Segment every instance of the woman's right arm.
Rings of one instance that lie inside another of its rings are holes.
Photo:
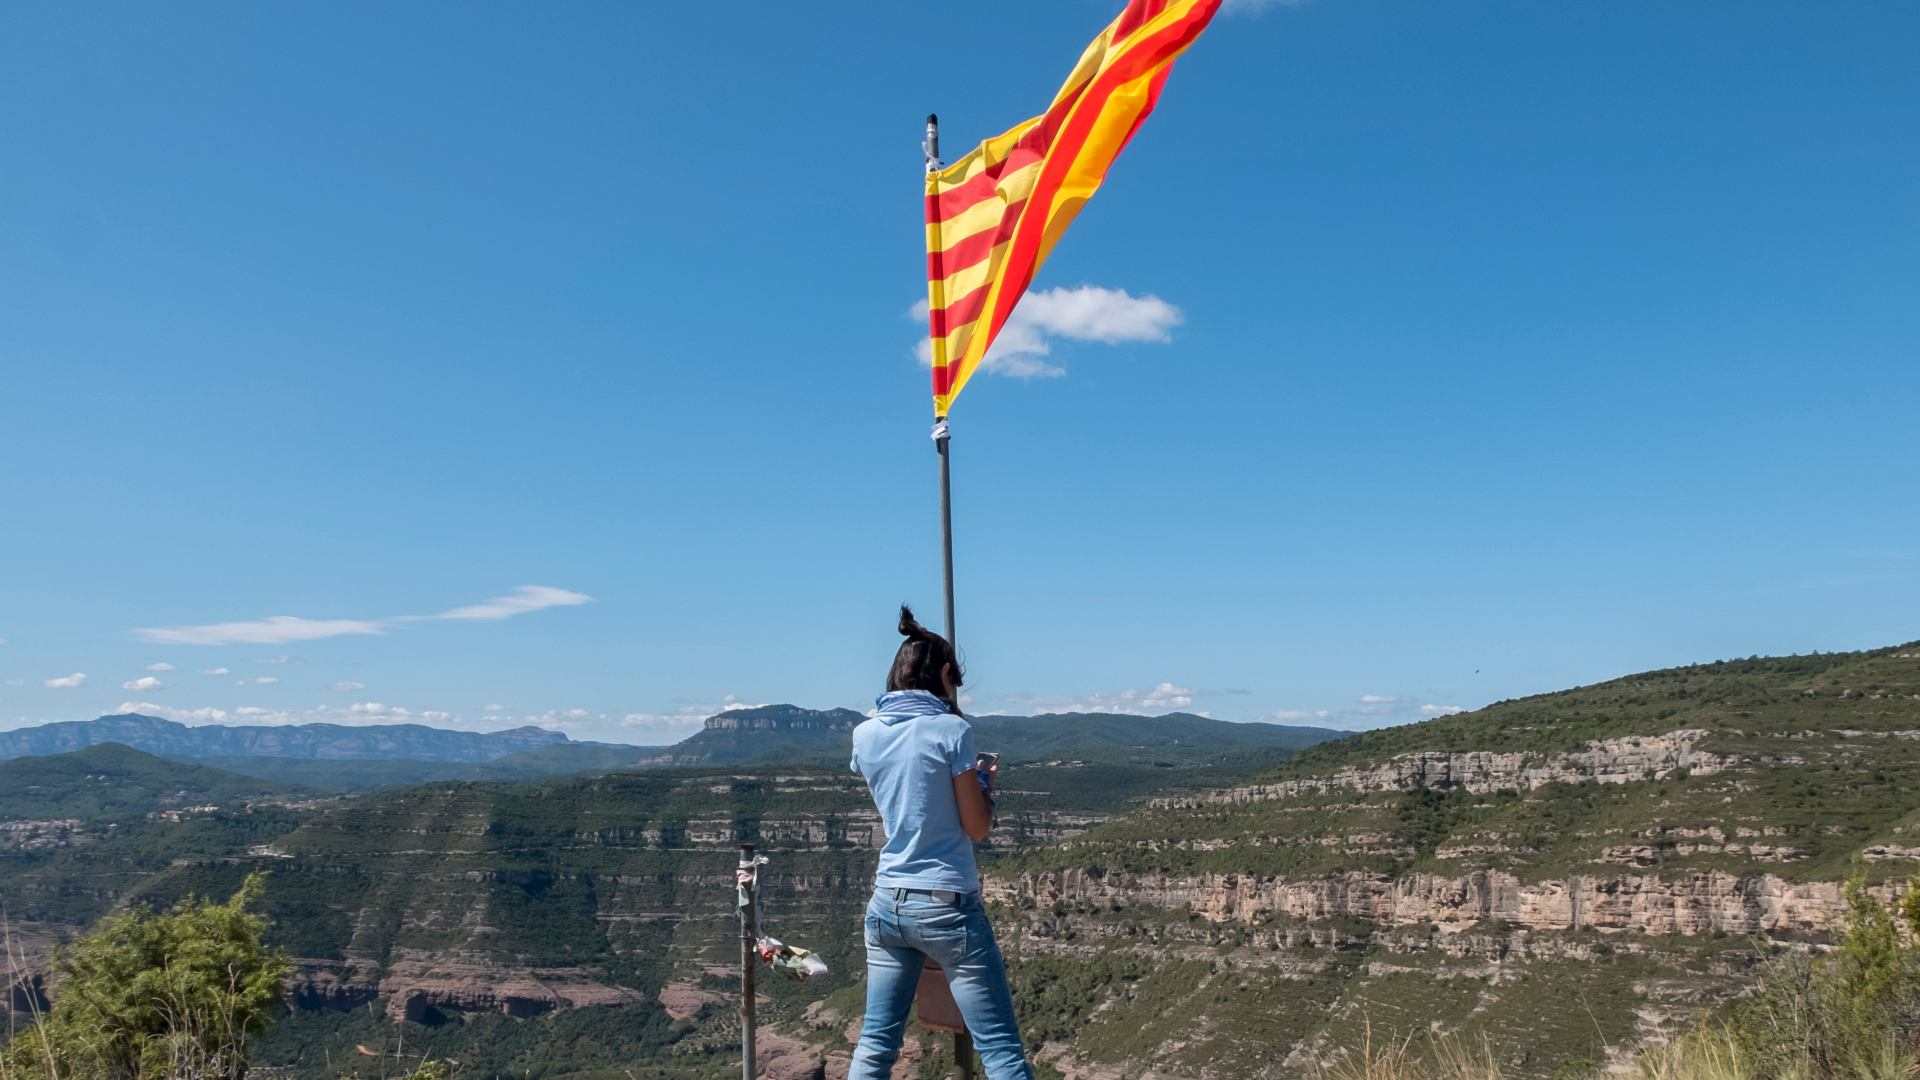
[[[992,827],[992,806],[980,785],[975,770],[971,769],[953,777],[954,793],[963,830],[975,843],[984,842],[990,834]]]

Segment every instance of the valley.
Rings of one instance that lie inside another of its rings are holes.
[[[1339,738],[1182,718],[980,718],[979,743],[1007,753],[1007,797],[983,867],[1028,1038],[1049,1077],[1208,1079],[1299,1076],[1359,1040],[1449,1032],[1486,1047],[1513,1077],[1574,1075],[1618,1063],[1742,990],[1771,956],[1825,949],[1846,916],[1849,877],[1890,902],[1920,869],[1920,646],[1857,653],[1733,661],[1652,672],[1412,725]],[[0,894],[22,955],[11,1008],[59,991],[36,978],[49,948],[117,905],[225,895],[252,869],[267,872],[271,940],[295,959],[290,1015],[258,1045],[259,1076],[334,1077],[370,1063],[355,1048],[392,1046],[461,1062],[462,1075],[718,1077],[733,1074],[734,845],[753,841],[772,859],[764,873],[767,931],[822,953],[833,973],[817,983],[764,979],[769,1076],[800,1078],[842,1072],[861,993],[858,924],[880,832],[861,780],[844,769],[846,717],[778,707],[749,717],[725,713],[656,764],[541,779],[453,779],[348,793],[300,789],[115,747],[0,764],[0,776],[35,775],[36,791],[7,788],[9,818],[0,847]],[[85,781],[112,768],[134,777],[103,799]],[[913,1067],[938,1076],[941,1041],[930,1040]]]

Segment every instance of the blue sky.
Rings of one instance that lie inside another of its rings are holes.
[[[42,5],[6,13],[0,65],[0,726],[91,716],[133,701],[184,719],[555,723],[579,737],[666,742],[726,702],[865,705],[894,647],[890,605],[907,599],[938,620],[937,540],[925,370],[918,365],[920,119],[938,110],[949,156],[1039,109],[1118,0],[967,5]],[[1883,645],[1920,636],[1920,64],[1920,7],[1882,4],[1429,4],[1317,0],[1235,6],[1179,64],[1157,111],[1041,274],[1015,350],[954,409],[962,641],[976,710],[1102,707],[1367,726],[1694,659]]]

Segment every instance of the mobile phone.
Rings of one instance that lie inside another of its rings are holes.
[[[995,775],[994,770],[997,765],[999,754],[987,753],[976,753],[974,769],[977,783],[982,791],[990,800],[994,794],[993,784]]]

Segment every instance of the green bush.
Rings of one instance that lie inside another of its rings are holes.
[[[50,1013],[0,1048],[0,1080],[242,1080],[247,1071],[249,1037],[266,1029],[280,1007],[281,987],[290,967],[284,956],[263,946],[264,919],[248,910],[259,900],[265,880],[255,873],[224,904],[190,899],[161,914],[138,909],[110,916],[58,957],[57,998]]]
[[[1693,1050],[1705,1055],[1713,1042],[1715,1059],[1739,1059],[1746,1076],[1814,1080],[1867,1080],[1884,1076],[1913,1077],[1920,1055],[1920,878],[1910,887],[1894,909],[1876,900],[1858,877],[1847,885],[1849,915],[1846,933],[1833,953],[1822,957],[1796,955],[1776,961],[1765,970],[1759,990],[1733,1007],[1726,1031],[1692,1036]],[[1732,1049],[1719,1047],[1730,1040]]]

